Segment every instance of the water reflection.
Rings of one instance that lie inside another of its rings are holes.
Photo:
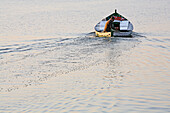
[[[129,74],[132,70],[131,71],[128,67],[129,63],[130,63],[129,58],[133,49],[141,43],[141,37],[137,37],[129,38],[120,37],[118,38],[114,38],[108,39],[108,43],[109,42],[107,50],[105,52],[107,61],[106,59],[106,62],[107,66],[105,71],[108,74],[104,75],[104,80],[108,82],[109,86],[108,88],[120,88],[125,87],[124,81],[126,81],[126,78],[131,75]]]

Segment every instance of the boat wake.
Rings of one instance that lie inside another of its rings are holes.
[[[146,36],[142,33],[132,32],[132,37],[141,37],[146,38]]]
[[[45,81],[52,77],[56,77],[56,76],[69,73],[73,71],[82,70],[88,68],[92,66],[97,65],[108,62],[107,55],[106,53],[112,51],[112,55],[108,58],[115,58],[123,54],[123,51],[128,51],[138,45],[140,41],[137,34],[134,38],[123,38],[117,37],[109,39],[100,37],[95,37],[94,32],[91,32],[84,36],[79,37],[75,38],[52,38],[32,40],[23,41],[23,42],[0,46],[0,64],[1,66],[0,71],[1,75],[0,82],[0,92],[9,92],[13,90],[32,85],[37,85],[41,84]]]

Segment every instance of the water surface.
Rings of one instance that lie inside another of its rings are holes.
[[[117,1],[111,0],[101,1],[103,0],[47,0],[49,1],[41,0],[0,0],[0,51],[0,112],[85,112],[83,113],[92,112],[131,112],[165,112],[170,112],[169,92],[170,93],[169,83],[170,55],[169,51],[170,35],[169,28],[170,24],[169,5],[169,0],[158,0],[152,1],[148,0],[142,1],[129,0],[125,1],[121,0]],[[94,26],[103,18],[113,12],[116,7],[119,13],[123,15],[133,23],[135,29],[132,37],[118,37],[109,39],[94,37]]]

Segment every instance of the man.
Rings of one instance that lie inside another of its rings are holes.
[[[112,24],[115,18],[113,16],[106,22],[105,27],[103,32],[110,32],[112,27]]]

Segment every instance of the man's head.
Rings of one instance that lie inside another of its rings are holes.
[[[112,20],[116,19],[113,17],[115,16],[110,17],[112,18]]]
[[[112,15],[111,20],[115,20],[114,15],[113,17]]]

